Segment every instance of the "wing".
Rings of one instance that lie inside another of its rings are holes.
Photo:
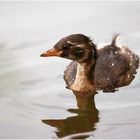
[[[68,86],[72,85],[75,79],[77,70],[77,63],[75,62],[71,62],[67,67],[67,68],[64,72],[64,79],[66,83]]]
[[[121,48],[114,46],[115,47],[109,46],[107,46],[97,51],[97,57],[95,70],[94,75],[94,81],[97,88],[102,89],[113,89],[119,87],[121,84],[121,80],[122,82],[123,77],[127,72],[128,71],[130,66],[129,67],[129,62],[127,58],[126,57],[125,53],[122,52]]]

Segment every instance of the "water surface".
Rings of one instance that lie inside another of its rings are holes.
[[[0,138],[140,138],[140,79],[140,70],[138,70],[136,77],[130,86],[121,88],[117,93],[104,93],[100,92],[93,97],[78,97],[71,91],[65,88],[65,84],[63,80],[63,72],[70,61],[59,58],[40,58],[40,54],[44,51],[52,47],[60,38],[73,33],[81,33],[85,34],[93,39],[95,43],[110,41],[113,33],[121,33],[123,42],[125,44],[140,56],[139,40],[140,36],[140,18],[139,14],[140,10],[140,2],[0,2],[0,85]]]

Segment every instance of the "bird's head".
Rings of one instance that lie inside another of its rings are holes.
[[[58,41],[53,48],[41,54],[41,57],[45,57],[56,56],[68,59],[75,61],[79,63],[84,63],[90,59],[94,59],[95,61],[96,57],[96,47],[90,39],[90,38],[84,35],[80,34],[72,34],[72,35],[65,37]]]

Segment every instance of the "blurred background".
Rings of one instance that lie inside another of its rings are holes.
[[[70,61],[59,58],[40,58],[40,54],[44,51],[50,48],[61,38],[74,33],[81,33],[91,37],[96,44],[103,42],[110,42],[113,34],[118,33],[122,34],[120,38],[123,44],[126,45],[140,56],[140,50],[139,46],[140,42],[140,18],[139,14],[140,10],[140,2],[137,1],[133,2],[130,1],[108,2],[85,1],[79,2],[72,1],[66,2],[51,1],[53,2],[38,1],[34,2],[30,1],[22,2],[8,2],[0,1],[0,117],[0,138],[58,138],[58,135],[62,121],[59,121],[59,126],[56,122],[51,124],[41,122],[48,119],[69,120],[68,118],[76,115],[68,111],[71,108],[77,108],[77,103],[75,97],[70,90],[66,89],[63,79],[63,72]],[[67,132],[59,137],[71,136],[71,134],[77,134],[82,135],[85,131],[89,138],[140,138],[140,111],[139,113],[140,105],[140,70],[130,86],[121,88],[116,94],[105,94],[101,92],[95,96],[96,109],[96,120],[92,126],[92,128],[82,132],[77,130],[70,133]],[[77,119],[73,121],[78,124]],[[71,123],[68,121],[67,126]],[[73,130],[72,126],[69,130]],[[63,120],[63,127],[65,124]]]

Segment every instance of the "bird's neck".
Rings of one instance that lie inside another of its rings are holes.
[[[80,63],[77,63],[77,71],[76,76],[74,82],[71,86],[71,89],[76,91],[83,92],[95,92],[95,87],[93,81],[94,77],[93,73],[95,65],[95,61],[94,60],[90,60],[90,62],[82,63],[78,64]]]

